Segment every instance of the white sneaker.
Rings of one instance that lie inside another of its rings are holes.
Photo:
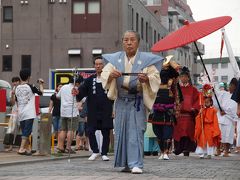
[[[167,154],[164,154],[163,157],[164,160],[169,160],[169,158]]]
[[[202,159],[204,159],[204,154],[200,154],[199,158]]]
[[[162,153],[158,159],[160,160],[163,160],[163,155]]]
[[[102,160],[105,161],[109,161],[109,159],[106,155],[102,155]]]
[[[98,153],[94,153],[88,158],[89,161],[93,161],[100,155]]]
[[[139,167],[134,167],[131,171],[132,174],[142,174],[143,173],[142,169],[138,168]]]

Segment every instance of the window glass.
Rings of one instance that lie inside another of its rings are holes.
[[[146,41],[148,44],[148,30],[149,26],[148,28],[148,22],[146,22],[146,32],[145,30],[146,34]]]
[[[221,66],[222,69],[224,69],[228,68],[228,63],[222,63]]]
[[[154,30],[154,42],[155,44],[157,40],[156,37],[156,30]]]
[[[83,2],[74,2],[73,7],[73,14],[85,14],[85,3]]]
[[[218,76],[214,76],[214,78],[213,76],[214,82],[218,82]]]
[[[212,64],[212,69],[218,69],[218,64]]]
[[[13,11],[12,7],[3,7],[3,22],[12,22],[13,20]]]
[[[161,0],[153,0],[153,4],[156,5],[161,5]]]
[[[228,76],[222,76],[221,79],[221,81],[227,83],[228,81]]]
[[[88,13],[91,14],[99,14],[100,12],[100,3],[98,2],[88,2]]]
[[[21,66],[22,64],[22,69],[26,69],[24,68],[29,69],[31,69],[31,55],[22,55],[21,60],[22,60],[21,64],[22,62]]]
[[[160,33],[158,33],[158,42],[161,38]]]
[[[10,55],[3,55],[2,60],[3,60],[2,63],[2,71],[12,71],[12,56]]]
[[[141,38],[144,39],[144,34],[143,36],[144,31],[143,33],[144,29],[143,31],[144,27],[144,21],[142,17],[141,19]]]
[[[136,32],[140,31],[139,30],[139,15],[140,14],[136,13]]]

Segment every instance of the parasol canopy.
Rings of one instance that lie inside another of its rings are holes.
[[[192,42],[194,42],[194,44],[201,60],[203,66],[208,78],[209,82],[211,82],[208,72],[201,56],[200,52],[196,43],[196,39],[197,40],[206,36],[216,31],[224,26],[229,23],[232,19],[230,16],[220,16],[222,17],[218,17],[200,21],[189,23],[187,20],[183,23],[186,24],[179,29],[178,30],[171,33],[155,44],[153,46],[151,49],[154,52],[158,52],[166,50],[168,50],[180,47]],[[221,111],[223,110],[222,109],[219,102],[213,87],[213,92],[220,110]]]
[[[232,19],[230,16],[220,16],[222,17],[218,17],[204,20],[190,23],[186,20],[184,22],[185,25],[176,31],[173,32],[168,35],[153,45],[151,49],[154,52],[158,52],[176,48],[180,47],[204,37],[216,31],[224,26],[229,23]]]

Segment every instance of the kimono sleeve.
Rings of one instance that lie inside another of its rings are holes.
[[[201,134],[202,129],[201,126],[202,121],[201,123],[202,120],[201,117],[201,113],[198,113],[198,114],[195,119],[195,124],[196,122],[195,127],[195,133],[194,138],[197,142],[198,141]]]
[[[118,94],[117,88],[116,79],[114,79],[111,81],[110,82],[108,81],[110,73],[116,68],[111,64],[109,62],[103,69],[101,74],[101,78],[103,89],[108,90],[108,92],[107,97],[112,100],[115,100],[117,97],[117,92]]]
[[[147,73],[149,80],[149,84],[145,83],[142,84],[143,94],[143,98],[145,106],[150,110],[152,107],[157,95],[158,89],[159,91],[160,81],[160,76],[159,72],[155,66],[152,65],[148,67],[143,69],[143,73]]]
[[[221,134],[218,121],[217,115],[217,111],[215,108],[213,111],[213,125],[214,129],[213,127],[214,130],[213,137],[216,137],[221,135]]]

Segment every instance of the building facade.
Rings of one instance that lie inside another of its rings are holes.
[[[234,72],[232,66],[228,57],[224,57],[220,60],[219,58],[215,58],[203,59],[205,65],[209,75],[211,82],[218,84],[221,82],[223,82],[229,84],[231,80],[234,76]],[[198,83],[200,84],[205,81],[206,81],[206,76],[203,76],[206,74],[203,68],[201,68],[201,75],[199,78]],[[235,57],[239,68],[240,66],[240,57],[235,56],[237,57]],[[201,64],[202,67],[202,64],[199,59],[197,64]]]
[[[1,30],[0,35],[1,45],[1,49],[0,53],[2,61],[0,65],[0,73],[1,79],[10,80],[12,76],[18,75],[20,68],[31,68],[33,78],[34,82],[39,76],[47,80],[49,68],[92,67],[92,61],[93,57],[102,54],[121,50],[121,40],[123,32],[129,29],[137,30],[141,35],[141,50],[145,51],[149,51],[155,40],[152,34],[154,30],[160,35],[159,39],[167,34],[166,30],[151,13],[145,7],[140,1],[120,0],[47,0],[43,1],[35,0],[1,0]]]
[[[140,51],[150,51],[152,45],[165,36],[170,32],[175,30],[181,26],[182,19],[186,17],[192,21],[191,11],[185,1],[161,0],[151,2],[159,4],[153,6],[147,5],[148,2],[137,0],[37,0],[1,0],[1,12],[0,43],[1,41],[0,54],[1,59],[0,68],[0,79],[10,81],[12,76],[17,76],[21,68],[30,68],[32,72],[32,82],[41,77],[48,83],[49,69],[60,68],[68,68],[81,67],[85,68],[93,66],[93,57],[106,53],[118,51],[122,49],[121,44],[122,35],[126,30],[131,29],[139,32],[141,37]],[[181,64],[186,65],[192,69],[194,60],[196,56],[192,51],[191,44],[186,46],[172,51],[158,53],[163,56],[169,54],[174,54],[176,60]],[[159,11],[154,10],[155,6]]]

